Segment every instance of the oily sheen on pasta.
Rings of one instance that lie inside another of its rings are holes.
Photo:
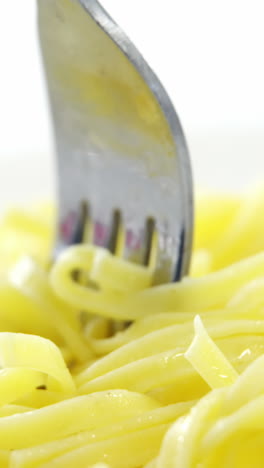
[[[196,468],[259,468],[263,466],[264,449],[264,192],[261,188],[245,195],[200,194],[197,198],[195,236],[190,276],[180,283],[152,287],[152,266],[144,267],[123,261],[121,249],[115,257],[104,249],[88,245],[70,247],[51,265],[51,256],[55,215],[53,205],[39,204],[26,209],[11,209],[1,220],[0,231],[0,468]]]

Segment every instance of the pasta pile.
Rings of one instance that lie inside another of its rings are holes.
[[[151,287],[152,268],[129,263],[103,249],[88,245],[70,247],[50,266],[50,254],[52,247],[54,211],[52,206],[42,204],[30,208],[9,211],[0,224],[0,468],[173,468],[262,467],[264,454],[264,263],[264,191],[260,189],[244,196],[226,195],[208,193],[198,196],[193,257],[190,276],[180,283]],[[132,324],[123,328],[124,321]]]

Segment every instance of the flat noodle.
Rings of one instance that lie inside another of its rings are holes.
[[[83,448],[77,449],[62,456],[54,459],[50,462],[39,465],[42,468],[49,468],[53,467],[62,468],[71,468],[75,463],[80,468],[86,468],[88,459],[90,464],[97,463],[104,453],[104,458],[108,461],[109,465],[119,468],[123,467],[130,468],[144,465],[150,459],[157,455],[161,442],[169,426],[168,424],[156,427],[152,427],[148,429],[127,434],[100,442],[94,444],[90,444]],[[17,468],[21,468],[22,465],[17,465]],[[22,466],[24,468],[28,468],[27,465]]]
[[[83,337],[81,333],[80,326],[72,310],[65,304],[60,302],[51,289],[47,276],[43,270],[38,267],[31,259],[26,257],[21,260],[13,269],[9,275],[10,282],[18,288],[45,311],[45,315],[49,317],[49,322],[52,322],[57,332],[61,337],[65,344],[79,361],[87,360],[91,354],[89,351],[88,343],[84,341]]]
[[[224,399],[224,393],[222,389],[218,389],[213,391],[196,405],[187,416],[180,419],[171,427],[167,433],[163,442],[160,454],[157,461],[157,468],[164,468],[183,467],[190,468],[196,466],[199,462],[197,455],[200,441],[204,434],[209,422],[213,419],[217,419],[220,409]]]
[[[33,408],[20,405],[16,405],[10,404],[11,405],[4,404],[0,409],[0,417],[9,416],[16,414],[23,413],[27,412],[32,411]]]
[[[145,267],[127,262],[121,258],[122,238],[116,258],[104,249],[89,245],[68,248],[50,269],[49,254],[52,242],[54,211],[51,205],[39,205],[30,210],[13,209],[4,218],[0,226],[0,468],[198,468],[242,467],[259,468],[263,466],[264,449],[264,224],[262,220],[264,198],[262,189],[247,196],[205,195],[198,198],[194,249],[190,276],[180,283],[151,287],[155,253],[153,248],[151,266]],[[133,322],[124,328],[121,320]],[[114,318],[117,327],[111,327]]]
[[[141,415],[124,421],[118,424],[117,423],[97,429],[90,432],[84,432],[60,440],[56,440],[52,442],[14,452],[12,460],[18,464],[23,462],[24,466],[39,466],[39,464],[50,461],[54,458],[80,448],[84,448],[88,445],[111,438],[120,436],[138,431],[143,431],[154,426],[160,426],[171,422],[186,412],[193,406],[194,402],[187,402],[185,403],[179,403],[162,408],[160,408],[145,412]]]
[[[46,379],[45,375],[41,372],[27,368],[7,368],[0,371],[0,404],[2,408],[11,403],[18,400],[34,390],[34,389],[42,386],[46,384]]]
[[[224,386],[229,386],[237,380],[238,375],[233,367],[207,333],[199,316],[194,319],[195,334],[194,340],[188,349],[185,354],[186,358],[203,378],[210,386],[212,388],[220,388]]]
[[[90,468],[110,468],[109,465],[108,465],[104,463],[98,463],[94,465]]]
[[[66,366],[59,349],[50,341],[40,337],[21,334],[5,333],[0,333],[0,366],[3,368],[22,368],[35,370],[44,374],[53,379],[49,382],[51,388],[54,384],[53,380],[57,383],[57,387],[63,391],[73,392],[75,388],[73,380],[69,371]],[[32,385],[32,390],[35,388]],[[42,386],[42,380],[40,384]]]
[[[67,301],[74,307],[108,317],[120,319],[134,320],[146,315],[170,311],[191,312],[223,307],[240,288],[253,279],[264,276],[264,252],[222,270],[200,278],[194,279],[186,278],[178,283],[152,288],[136,293],[124,294],[113,291],[103,290],[99,292],[76,283],[72,277],[71,273],[74,269],[88,272],[92,262],[96,258],[95,247],[74,247],[63,254],[51,271],[51,279],[54,289],[59,296]],[[79,249],[75,258],[75,249]],[[102,259],[100,250],[100,259]],[[135,265],[135,274],[137,269]],[[86,256],[84,254],[86,248]]]
[[[10,465],[10,452],[5,450],[0,450],[0,464],[1,468],[8,468]]]
[[[146,411],[152,410],[158,406],[157,402],[149,397],[135,393],[119,390],[114,391],[100,392],[93,395],[87,395],[70,399],[29,412],[19,414],[14,418],[13,416],[0,418],[0,449],[26,448],[48,442],[80,432],[96,429],[110,424],[113,420],[113,414],[116,422],[122,421],[129,418],[134,415],[138,417]]]

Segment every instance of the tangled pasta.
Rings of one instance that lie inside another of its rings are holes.
[[[86,244],[66,249],[50,269],[49,261],[52,241],[53,208],[47,205],[39,205],[27,210],[12,210],[4,217],[0,226],[0,466],[6,468],[140,468],[173,468],[262,467],[264,451],[264,298],[264,224],[262,216],[264,205],[264,191],[259,190],[245,196],[201,195],[197,201],[197,217],[191,275],[180,283],[151,287],[152,269],[129,263],[103,249]],[[127,327],[121,327],[124,321],[132,323]],[[76,280],[76,270],[83,281]]]

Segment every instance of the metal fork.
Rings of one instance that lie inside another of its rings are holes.
[[[53,119],[57,156],[59,194],[58,198],[59,212],[56,254],[71,244],[89,242],[105,247],[129,260],[145,265],[151,260],[155,271],[154,284],[178,280],[188,272],[192,239],[193,220],[192,181],[188,152],[180,122],[169,98],[160,82],[141,55],[125,34],[96,0],[38,0],[39,29]]]

